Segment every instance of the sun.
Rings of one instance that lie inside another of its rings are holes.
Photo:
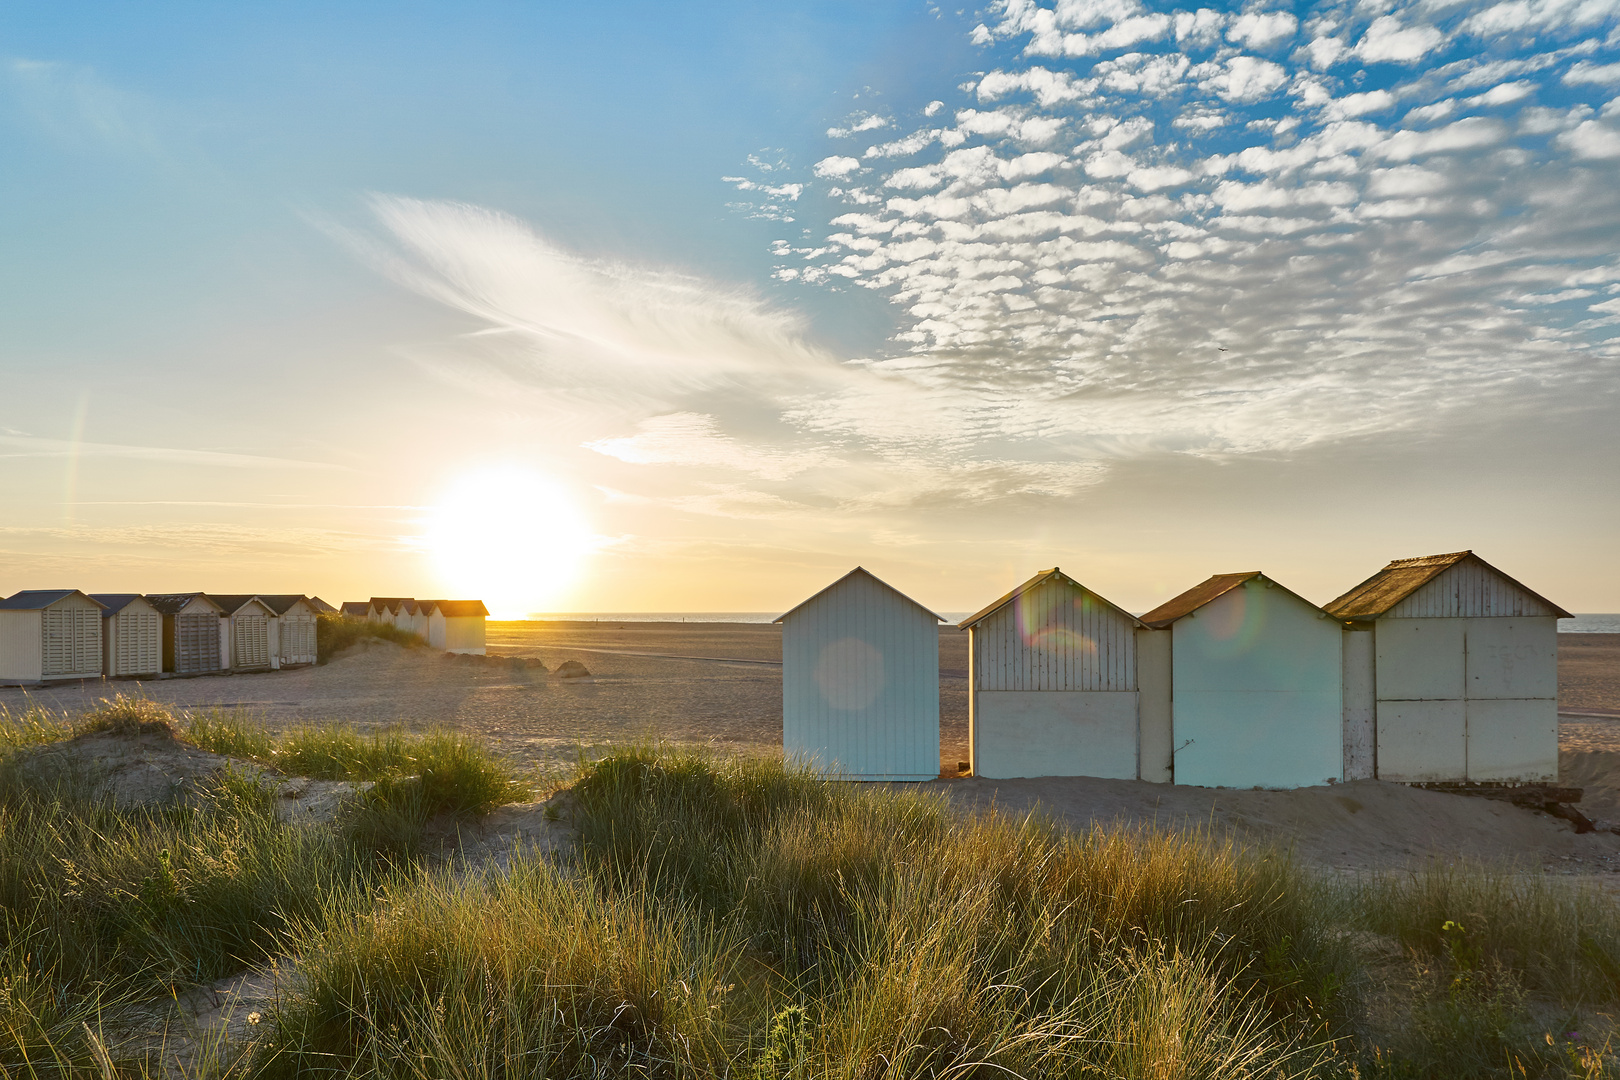
[[[495,617],[520,618],[551,606],[575,584],[584,559],[594,545],[594,536],[587,522],[562,486],[525,468],[508,466],[482,470],[462,476],[446,492],[428,517],[425,542],[448,598],[482,599]]]

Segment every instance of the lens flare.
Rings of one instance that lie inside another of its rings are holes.
[[[1080,629],[1094,605],[1089,594],[1082,593],[1071,596],[1064,589],[1036,589],[1015,599],[1015,614],[1020,633],[1025,643],[1033,648],[1076,655],[1096,655],[1097,643]]]

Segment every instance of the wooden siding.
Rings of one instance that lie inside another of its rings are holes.
[[[933,779],[939,775],[939,633],[936,620],[909,599],[865,574],[856,574],[786,616],[783,622],[783,722],[785,754],[852,779]]]
[[[1057,581],[1049,581],[1025,594],[973,627],[974,690],[979,691],[1136,691],[1137,685],[1134,623],[1086,591]]]
[[[37,610],[0,610],[0,682],[38,682],[42,673],[42,654],[41,613]]]
[[[42,648],[44,678],[100,675],[102,665],[101,608],[92,601],[75,596],[70,596],[44,609]]]
[[[1471,560],[1466,560],[1443,572],[1390,610],[1383,618],[1458,618],[1512,616],[1523,617],[1549,617],[1558,614],[1538,598],[1526,592],[1489,568]]]
[[[105,620],[104,631],[106,635],[104,674],[111,676],[133,676],[158,674],[161,670],[162,662],[161,652],[162,616],[143,601],[137,600],[128,604],[121,610]]]
[[[189,608],[173,617],[173,670],[180,674],[197,674],[222,670],[220,642],[222,619],[210,609],[195,613]]]
[[[261,613],[234,615],[231,620],[234,645],[232,662],[233,668],[242,669],[265,668],[270,667],[271,657],[269,643],[269,619]]]

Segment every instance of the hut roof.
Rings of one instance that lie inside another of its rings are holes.
[[[341,606],[341,613],[345,615],[350,615],[363,616],[367,614],[370,608],[369,602],[344,602]]]
[[[308,602],[308,598],[300,594],[276,594],[272,595],[260,594],[256,597],[263,602],[278,616],[283,615],[301,600]]]
[[[1572,617],[1569,613],[1490,564],[1469,550],[1458,552],[1393,560],[1380,571],[1326,605],[1325,609],[1336,618],[1347,620],[1368,620],[1380,617],[1453,566],[1469,561],[1479,564],[1552,609],[1562,618]]]
[[[878,578],[862,567],[858,566],[835,581],[817,592],[777,618],[772,622],[780,623],[817,599],[855,577],[861,575],[906,600],[939,622],[947,622],[944,618],[933,612],[899,590]]]
[[[147,601],[165,615],[178,614],[186,605],[199,598],[224,613],[218,602],[206,594],[198,592],[176,594],[150,594],[146,596]]]
[[[310,605],[317,613],[328,614],[334,614],[338,612],[338,609],[318,596],[310,596],[305,598]]]
[[[1140,617],[1143,624],[1154,629],[1163,629],[1232,590],[1252,580],[1258,579],[1289,594],[1308,606],[1320,611],[1319,607],[1266,576],[1260,571],[1214,575],[1202,583],[1186,591]]]
[[[1060,568],[1055,567],[1041,572],[970,617],[957,624],[959,629],[966,629],[988,617],[1026,593],[1051,581],[1056,581],[1084,592],[1093,597],[1137,626],[1143,625],[1137,618],[1061,572]]]
[[[488,616],[489,612],[481,600],[435,600],[419,602],[423,611],[429,613],[436,608],[445,618],[461,617]]]
[[[242,609],[252,603],[257,602],[267,607],[262,598],[254,594],[207,594],[209,598],[221,607],[224,612],[234,615]]]
[[[372,597],[369,602],[370,606],[382,610],[386,610],[393,614],[398,614],[401,606],[412,599],[404,597]]]
[[[103,607],[103,617],[113,616],[135,601],[143,599],[142,594],[89,594],[91,599],[95,601]]]
[[[72,595],[88,596],[78,590],[68,589],[66,590],[29,590],[21,591],[0,601],[0,610],[42,610]]]

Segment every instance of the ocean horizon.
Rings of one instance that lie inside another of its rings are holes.
[[[782,612],[572,612],[568,613],[532,613],[525,619],[496,621],[551,621],[664,623],[671,622],[764,624],[773,622]],[[1620,633],[1620,613],[1578,613],[1572,618],[1558,620],[1558,633]],[[960,622],[973,612],[938,612],[951,623]]]

